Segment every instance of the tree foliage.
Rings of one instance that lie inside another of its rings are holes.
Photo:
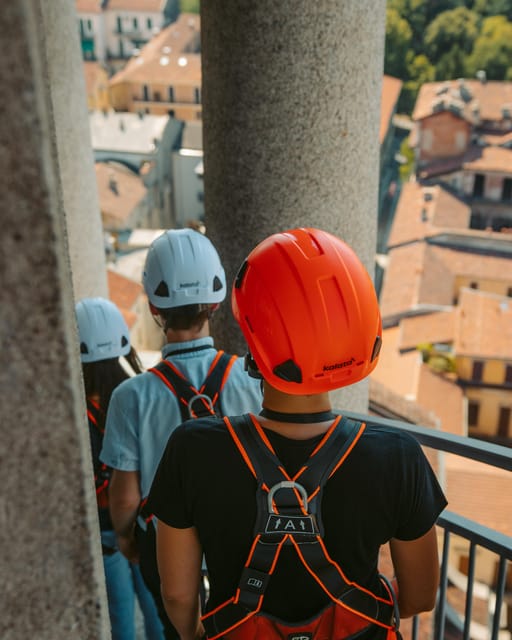
[[[425,82],[436,80],[448,80],[460,77],[473,77],[479,69],[485,70],[489,79],[498,80],[512,80],[512,0],[388,0],[387,7],[385,73],[400,78],[404,82],[399,108],[408,112],[412,109],[418,89]]]
[[[200,0],[180,0],[180,11],[184,13],[195,13],[200,14]]]

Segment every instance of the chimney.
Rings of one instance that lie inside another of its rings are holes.
[[[109,177],[109,187],[112,192],[116,195],[119,195],[118,184],[114,172],[110,172]]]
[[[480,82],[482,84],[486,84],[487,79],[486,72],[486,71],[481,69],[476,72],[476,77]]]

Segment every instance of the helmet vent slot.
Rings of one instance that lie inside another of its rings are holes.
[[[129,344],[129,342],[126,336],[123,335],[121,339],[121,346],[124,347]]]
[[[300,367],[292,360],[290,359],[276,366],[273,370],[274,375],[284,380],[289,382],[302,383],[302,373]]]
[[[154,292],[156,296],[164,297],[168,297],[169,295],[169,290],[167,285],[165,281],[161,281],[157,287]]]
[[[88,354],[88,349],[87,345],[83,342],[81,342],[80,345],[80,353],[83,354]]]
[[[378,355],[379,355],[382,343],[382,340],[380,336],[377,336],[375,340],[371,357],[370,362],[373,362]]]
[[[216,276],[214,277],[213,286],[213,291],[215,292],[219,291],[223,289],[223,285],[222,282],[218,276]]]

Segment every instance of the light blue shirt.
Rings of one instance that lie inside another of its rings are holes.
[[[182,421],[181,414],[176,397],[161,379],[148,371],[125,381],[114,390],[108,408],[103,446],[100,456],[101,461],[115,469],[125,471],[138,471],[140,475],[140,490],[143,497],[147,496],[158,465],[170,435]],[[162,350],[163,357],[170,360],[197,389],[202,385],[217,351],[214,347],[212,337],[207,337],[191,341],[166,344]],[[260,382],[248,375],[244,368],[243,358],[236,358],[222,392],[222,408],[226,415],[238,415],[249,412],[258,413],[261,408]]]

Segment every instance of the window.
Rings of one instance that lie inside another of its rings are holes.
[[[142,89],[143,91],[143,99],[144,101],[148,101],[149,99],[149,89],[147,85],[143,85]]]
[[[153,101],[160,102],[161,100],[161,93],[158,91],[154,91],[153,94]]]
[[[138,20],[135,16],[133,19],[133,27],[135,30],[138,29]]]
[[[508,297],[512,297],[512,287],[509,287],[507,290],[507,295]]]
[[[468,426],[472,427],[476,427],[478,425],[479,409],[479,402],[469,401],[468,406]]]
[[[88,19],[87,21],[87,25],[89,32],[92,32],[92,20]]]
[[[500,407],[498,423],[497,436],[504,438],[509,438],[509,428],[511,411],[510,407]]]
[[[478,289],[478,283],[474,281],[473,281],[469,283],[469,287],[472,289]]]
[[[512,384],[512,365],[506,365],[505,372],[505,383],[508,384]]]
[[[194,91],[194,100],[196,104],[201,104],[201,92],[199,88],[195,88]]]
[[[168,92],[168,98],[169,102],[173,103],[175,100],[173,87],[169,87]]]
[[[512,198],[512,179],[510,178],[506,178],[503,180],[502,193],[501,199],[504,200],[511,200]]]
[[[147,29],[151,30],[153,25],[152,24],[152,20],[151,18],[147,18]]]
[[[480,361],[476,361],[473,363],[472,374],[472,380],[475,381],[481,381],[483,376],[483,373],[484,363]]]
[[[122,21],[121,17],[117,17],[117,31],[118,33],[122,33]]]
[[[473,193],[473,197],[483,197],[484,193],[485,181],[485,176],[482,174],[475,174],[474,178]]]

